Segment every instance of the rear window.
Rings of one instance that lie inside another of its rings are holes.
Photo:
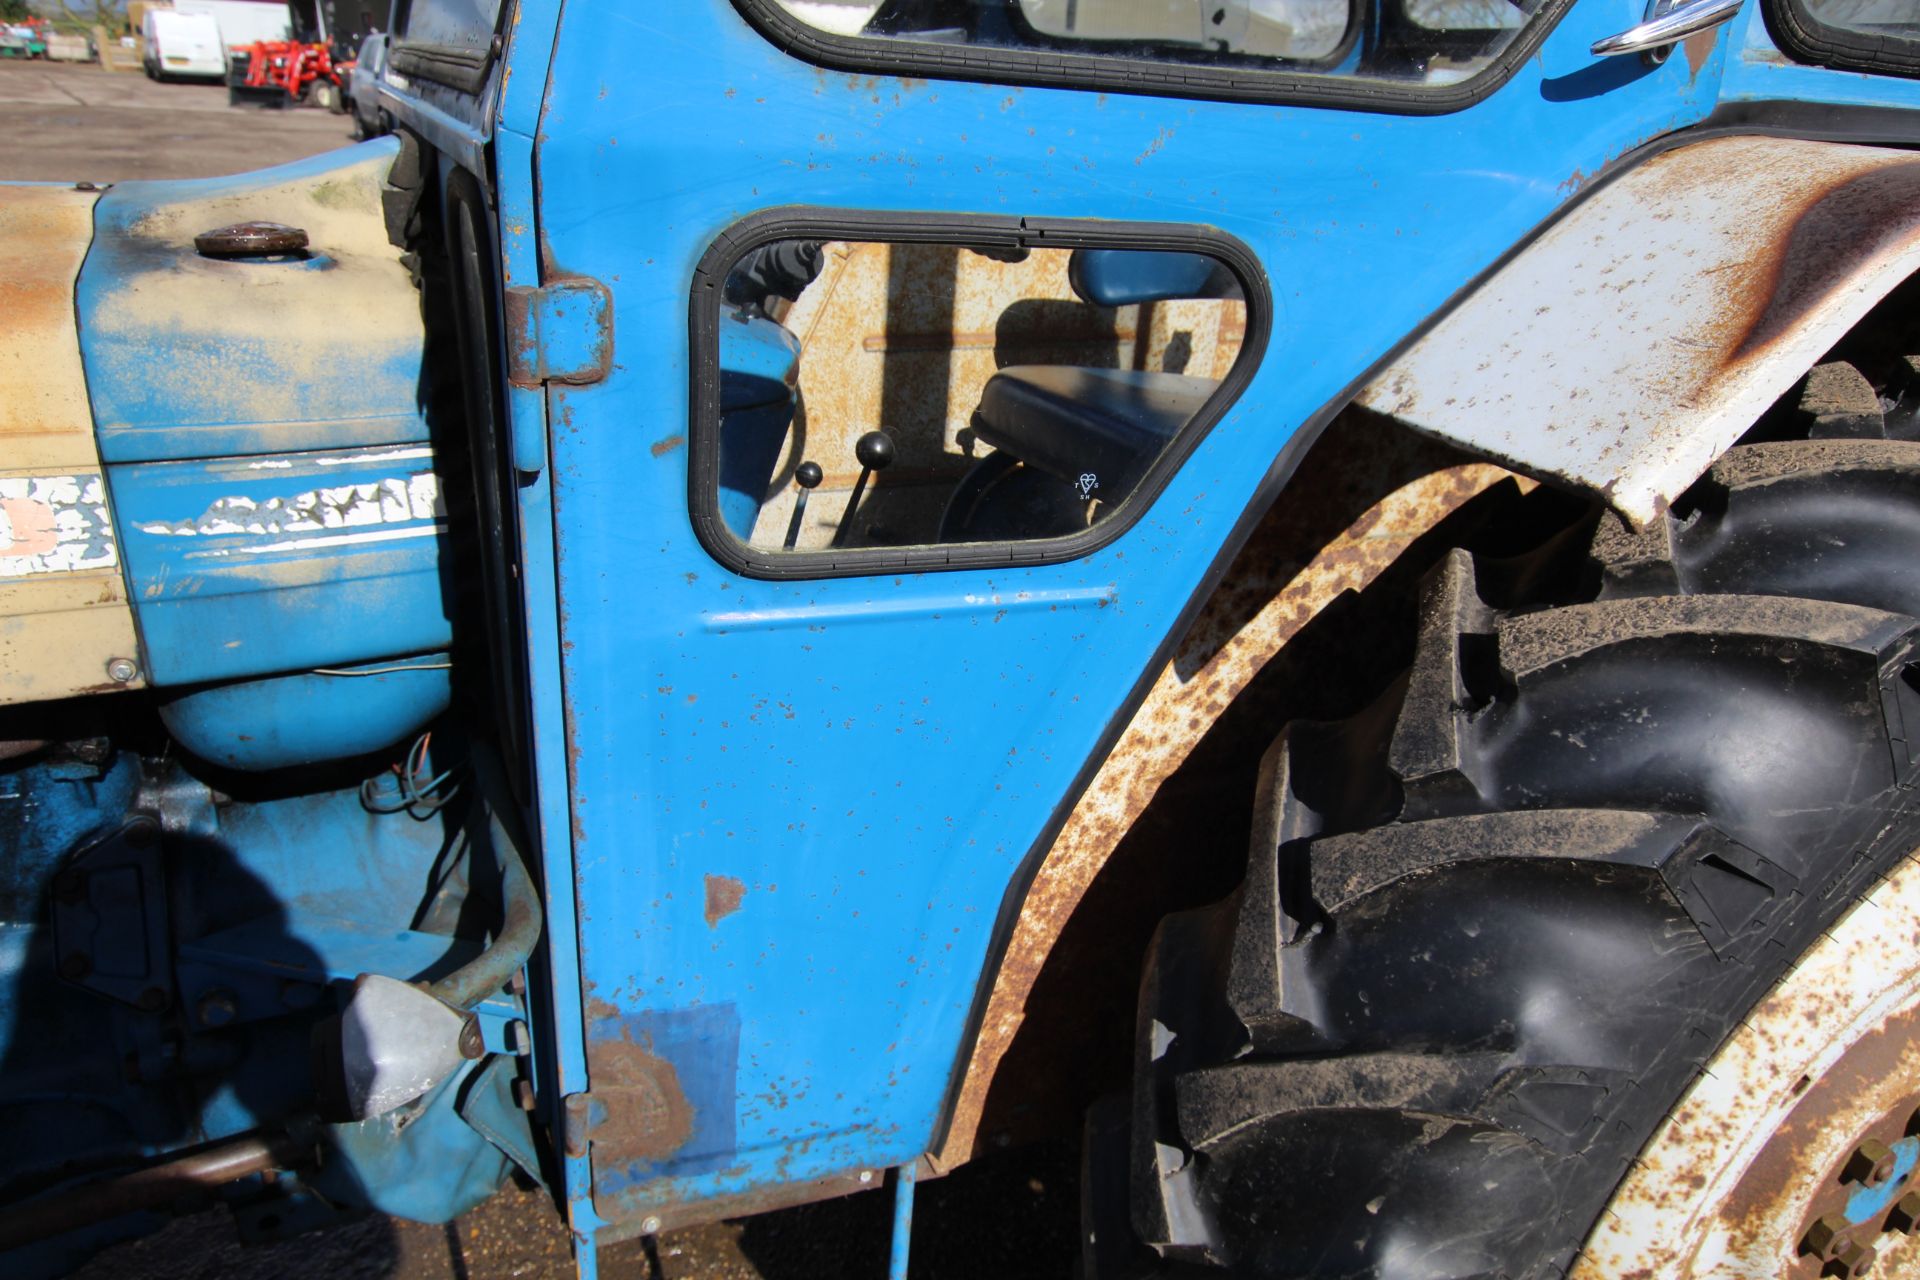
[[[1834,67],[1913,76],[1920,73],[1920,7],[1912,0],[1770,0],[1766,12],[1769,29],[1782,49],[1802,61]]]
[[[735,0],[764,32],[798,55],[835,67],[1233,99],[1350,101],[1377,109],[1445,110],[1484,95],[1528,53],[1565,5],[1564,0]]]

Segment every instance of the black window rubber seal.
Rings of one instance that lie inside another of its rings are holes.
[[[695,534],[708,553],[730,570],[747,578],[774,580],[833,578],[1051,564],[1083,557],[1121,537],[1145,514],[1189,455],[1242,394],[1266,352],[1273,310],[1269,281],[1257,256],[1239,238],[1204,224],[1149,223],[928,212],[873,212],[794,205],[756,213],[720,232],[694,271],[689,316],[690,367],[689,510]],[[841,240],[1006,248],[1106,248],[1203,253],[1226,265],[1239,281],[1248,313],[1240,353],[1219,387],[1178,434],[1111,517],[1080,533],[1044,539],[792,552],[755,548],[733,536],[719,511],[720,382],[718,340],[723,284],[733,264],[754,248],[781,239]]]
[[[1914,76],[1920,75],[1920,38],[1880,36],[1823,23],[1806,11],[1800,0],[1766,0],[1763,11],[1768,30],[1777,45],[1796,60],[1836,69]]]
[[[830,69],[862,73],[1249,103],[1305,105],[1397,115],[1440,115],[1468,108],[1494,93],[1532,56],[1574,0],[1546,0],[1508,46],[1475,75],[1452,84],[1430,87],[1315,73],[1304,74],[1248,67],[1229,68],[1093,53],[1004,49],[978,45],[950,45],[893,37],[842,36],[824,32],[786,13],[772,0],[732,0],[745,19],[769,41],[799,60]]]

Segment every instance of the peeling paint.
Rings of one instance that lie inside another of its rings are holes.
[[[18,578],[34,575],[111,569],[118,565],[118,554],[101,475],[93,473],[29,477],[0,477],[0,578]]]
[[[440,495],[438,477],[431,471],[373,481],[304,491],[290,496],[259,500],[240,493],[221,497],[195,517],[173,521],[147,521],[135,526],[142,532],[155,535],[180,536],[270,535],[293,532],[313,532],[444,519],[446,512]]]

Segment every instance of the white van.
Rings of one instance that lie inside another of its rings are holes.
[[[213,17],[204,14],[182,13],[166,9],[147,9],[143,19],[143,33],[145,41],[144,65],[148,77],[159,81],[174,77],[225,78],[226,57],[219,26]]]

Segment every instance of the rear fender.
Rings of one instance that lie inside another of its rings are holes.
[[[1665,152],[1625,171],[1577,205],[1492,276],[1360,394],[1359,403],[1414,428],[1519,470],[1595,492],[1640,527],[1663,511],[1829,348],[1920,266],[1920,158],[1909,152],[1776,137],[1715,138]]]

